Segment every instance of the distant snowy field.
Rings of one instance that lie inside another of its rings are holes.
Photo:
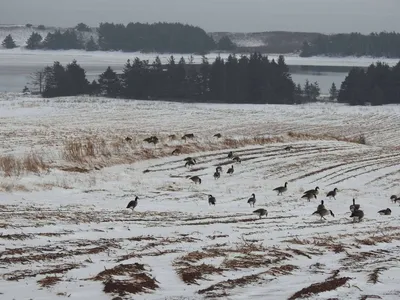
[[[0,299],[150,299],[368,299],[398,299],[400,295],[398,282],[400,249],[399,205],[389,202],[390,194],[399,194],[400,156],[399,140],[400,106],[359,107],[331,104],[317,104],[293,106],[273,105],[217,105],[118,100],[86,97],[43,99],[11,94],[0,94],[0,170],[6,168],[7,156],[20,157],[27,153],[37,153],[51,166],[46,172],[21,174],[1,178],[0,185],[0,267]],[[70,161],[62,154],[65,140],[102,140],[109,152],[79,161]],[[349,206],[354,197],[366,214],[362,223],[351,224]],[[336,215],[324,221],[312,215],[321,199]],[[302,192],[316,186],[322,189],[317,200],[301,200]],[[124,208],[135,195],[140,197],[135,213]],[[288,192],[279,197],[272,189],[283,184],[288,181]],[[260,219],[251,212],[258,208],[267,208],[269,217]],[[157,135],[161,142],[155,146],[141,141],[150,135]],[[239,145],[239,141],[255,137],[268,143]],[[195,166],[186,169],[183,159],[189,155],[198,159]],[[346,142],[360,135],[365,134],[368,145]],[[242,163],[233,163],[226,155],[231,150],[241,157]],[[214,181],[213,174],[219,164],[224,169],[220,179]],[[335,201],[324,196],[335,187],[339,189]],[[178,146],[187,153],[177,156],[167,155]],[[184,142],[179,137],[186,133],[194,133],[195,139]],[[202,177],[202,184],[196,185],[187,178],[194,175]],[[391,207],[392,216],[381,216],[376,211]],[[249,207],[247,200],[253,192],[256,196],[255,208]],[[207,194],[215,196],[217,204],[211,207],[207,203]],[[235,170],[231,176],[225,173],[232,164]],[[282,149],[288,145],[294,146],[290,152]],[[171,134],[177,134],[178,140],[168,139]],[[222,134],[221,140],[212,136],[218,132]],[[141,160],[144,154],[150,155],[150,160]],[[131,142],[125,142],[125,136],[133,137]],[[330,134],[343,140],[329,139]]]
[[[90,65],[103,66],[108,64],[112,66],[117,65],[123,65],[129,59],[137,57],[151,61],[158,55],[164,64],[172,54],[179,59],[182,55],[186,60],[190,55],[175,53],[170,54],[144,53],[135,52],[131,53],[117,52],[105,52],[101,51],[95,52],[89,52],[77,50],[46,51],[25,49],[26,42],[32,32],[39,32],[44,39],[49,32],[54,32],[55,28],[51,28],[41,31],[21,25],[10,26],[0,25],[0,42],[9,34],[11,34],[19,47],[11,50],[0,48],[0,66],[30,65],[31,64],[40,65],[38,64],[47,65],[59,60],[62,63],[68,63],[75,59],[83,65],[92,66]],[[324,57],[320,57],[302,58],[294,54],[292,55],[285,55],[287,64],[292,65],[338,66],[355,66],[364,67],[368,66],[372,63],[379,61],[385,62],[390,65],[394,65],[398,63],[398,59],[363,57],[348,57],[344,58]],[[262,46],[264,42],[251,36],[240,39],[234,41],[240,46],[245,46],[249,47]],[[211,53],[207,55],[211,63],[218,55],[225,58],[230,54],[222,53]],[[200,63],[202,57],[199,55],[194,55],[194,63]],[[95,36],[96,32],[90,33],[83,33],[86,40],[91,35]],[[272,54],[268,55],[271,59],[277,59],[280,54]],[[66,29],[59,28],[61,31]]]

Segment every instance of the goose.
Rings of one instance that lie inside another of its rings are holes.
[[[254,192],[251,196],[251,198],[249,198],[247,202],[249,205],[254,207],[254,205],[256,201],[255,195]]]
[[[355,220],[359,220],[357,221],[360,222],[364,216],[364,212],[362,210],[356,209],[358,210],[353,211],[351,215],[350,216],[352,219],[353,217],[353,222],[355,222]]]
[[[177,148],[172,151],[172,155],[179,155],[181,152],[181,150]]]
[[[186,135],[182,136],[181,140],[182,139],[186,141],[188,139],[193,139],[194,138],[194,134],[192,133],[188,134],[184,134]]]
[[[400,198],[397,197],[397,195],[392,195],[390,198],[391,201],[395,203],[398,201],[400,201]]]
[[[231,151],[229,152],[227,157],[229,158],[233,158],[233,152]]]
[[[318,204],[317,211],[320,210],[325,209],[324,202],[325,201],[321,200],[321,204],[319,206]]]
[[[193,160],[189,160],[185,163],[185,167],[187,167],[195,165],[195,162]]]
[[[219,165],[216,169],[217,172],[222,173],[222,167],[220,166]]]
[[[145,138],[143,141],[150,143],[153,143],[154,145],[158,143],[159,141],[159,140],[156,136],[152,136],[148,138]]]
[[[333,188],[335,189],[327,193],[326,197],[332,198],[332,197],[336,200],[335,196],[336,196],[338,190],[337,188]]]
[[[201,178],[198,176],[194,176],[190,177],[190,179],[191,180],[196,184],[199,183],[197,184],[201,184]]]
[[[196,164],[197,163],[195,158],[191,157],[187,157],[183,160],[186,161],[192,161]]]
[[[138,198],[139,197],[135,196],[135,200],[131,200],[128,204],[126,208],[128,208],[132,209],[133,212],[138,203]]]
[[[219,179],[220,177],[220,172],[218,172],[218,170],[214,173],[213,177],[214,175],[214,179]]]
[[[313,198],[315,198],[316,200],[317,196],[313,193],[307,193],[309,194],[304,194],[301,198],[307,199],[309,201]]]
[[[289,151],[294,148],[292,147],[294,146],[288,146],[284,148],[284,150]]]
[[[253,213],[258,215],[261,220],[262,215],[263,216],[266,216],[267,218],[268,213],[266,209],[261,208],[259,209],[258,209],[254,211],[253,212]]]
[[[233,161],[238,162],[236,163],[241,163],[241,160],[239,156],[235,156],[234,158],[233,156]]]
[[[285,182],[284,186],[276,187],[278,188],[273,189],[273,191],[277,191],[278,193],[278,195],[283,195],[281,194],[287,191],[287,182]]]
[[[221,133],[216,133],[218,134],[214,134],[214,137],[219,138],[223,137],[222,136]]]
[[[334,213],[330,210],[325,209],[327,208],[323,208],[321,209],[316,211],[311,215],[320,215],[321,217],[321,219],[325,219],[326,221],[325,216],[326,216],[330,214],[331,216],[335,217]]]
[[[214,196],[210,195],[208,195],[208,201],[209,205],[214,205],[215,207],[216,201],[216,200]]]
[[[378,211],[379,214],[382,215],[391,215],[391,211],[390,208],[389,208],[382,210]]]
[[[227,174],[233,174],[234,173],[234,169],[233,165],[228,169]]]
[[[132,140],[132,138],[128,136],[128,137],[125,138],[126,143],[127,142],[131,142]]]
[[[353,197],[353,203],[354,204],[350,205],[350,211],[353,212],[360,209],[360,204],[355,204],[355,200]]]
[[[304,192],[303,194],[307,194],[312,193],[316,195],[318,195],[319,191],[319,187],[318,186],[314,189],[312,189]]]

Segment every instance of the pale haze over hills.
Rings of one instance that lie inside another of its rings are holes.
[[[246,32],[280,30],[293,31],[306,31],[330,33],[355,31],[365,33],[376,31],[400,31],[400,24],[397,13],[400,9],[400,1],[394,0],[277,0],[163,0],[73,0],[66,1],[43,0],[0,0],[0,24],[23,24],[28,23],[61,26],[73,26],[80,22],[95,26],[104,21],[124,23],[133,22],[155,22],[160,21],[189,23],[200,26],[208,31],[225,31]]]

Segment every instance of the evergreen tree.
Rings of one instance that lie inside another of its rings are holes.
[[[3,39],[2,46],[7,49],[12,49],[17,47],[17,46],[14,41],[11,35],[12,34],[8,34],[4,40]]]
[[[45,75],[45,82],[43,91],[42,96],[47,97],[68,96],[70,87],[68,78],[69,79],[64,67],[60,63],[56,61],[51,67],[47,67],[44,69]]]
[[[300,57],[309,57],[313,55],[311,47],[308,41],[304,41],[302,47],[300,55]]]
[[[38,33],[34,32],[33,31],[30,37],[29,37],[27,41],[27,45],[26,48],[29,49],[36,49],[40,48],[40,44],[42,40],[42,36]]]
[[[306,83],[305,81],[303,92],[304,96],[308,101],[311,100],[312,94],[312,86],[310,84],[308,79],[306,79]]]
[[[320,88],[318,82],[314,82],[314,84],[311,84],[310,87],[310,93],[311,99],[312,101],[316,101],[320,95]]]
[[[121,91],[121,83],[116,72],[111,69],[111,67],[108,67],[105,72],[102,73],[99,77],[98,84],[99,82],[100,90],[101,94],[102,94],[108,97],[112,97],[114,98],[120,95]]]
[[[228,36],[224,36],[219,40],[217,44],[218,50],[227,51],[231,51],[236,49],[236,46],[231,40]]]
[[[80,32],[90,32],[91,30],[89,26],[83,23],[80,23],[75,26],[75,30],[79,31]]]
[[[76,60],[73,60],[73,62],[67,65],[66,70],[69,82],[69,86],[68,91],[69,91],[69,95],[73,96],[76,95],[84,94],[89,92],[89,83],[86,77],[86,72],[83,68],[78,65]]]
[[[99,48],[94,39],[92,35],[89,40],[89,42],[88,40],[85,46],[86,51],[95,51],[99,50]]]
[[[338,91],[336,86],[334,82],[333,82],[329,91],[329,99],[332,101],[337,99],[338,95]]]
[[[225,65],[224,61],[219,55],[212,64],[211,66],[209,83],[210,91],[210,96],[211,100],[223,101],[226,97],[226,86]]]
[[[198,83],[200,96],[204,97],[205,99],[209,92],[210,68],[210,65],[208,59],[208,58],[203,55],[202,58],[202,65],[201,63],[199,78]]]

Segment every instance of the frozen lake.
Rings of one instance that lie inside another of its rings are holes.
[[[29,82],[29,74],[48,65],[50,65],[55,61],[59,61],[63,64],[67,64],[74,59],[87,71],[88,80],[93,80],[109,66],[113,68],[117,71],[121,71],[127,59],[131,59],[138,57],[152,61],[158,54],[163,62],[166,62],[171,54],[163,54],[149,53],[145,54],[139,53],[107,52],[89,52],[72,50],[66,51],[30,51],[19,48],[11,50],[0,50],[0,91],[15,92],[21,91],[24,86]],[[375,62],[379,61],[383,61],[392,66],[399,61],[394,59],[358,58],[353,57],[343,58],[318,57],[304,58],[294,56],[285,56],[286,62],[289,66],[314,66],[337,67],[343,66],[352,67],[366,67]],[[303,84],[307,78],[310,82],[318,81],[322,93],[327,93],[333,81],[339,87],[348,72],[314,72],[296,71],[292,73],[293,80],[297,83]],[[207,56],[211,63],[218,54],[224,58],[229,54],[221,53],[211,53]],[[201,55],[194,55],[194,63],[201,63]],[[190,56],[186,54],[172,54],[177,58],[183,57],[186,59]],[[278,54],[274,55],[269,55],[269,59],[276,59]]]

